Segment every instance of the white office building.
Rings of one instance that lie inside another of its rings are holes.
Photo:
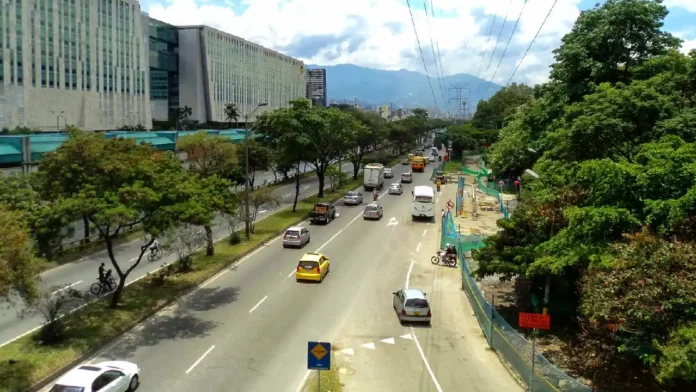
[[[88,130],[110,130],[126,125],[143,125],[149,129],[152,123],[149,92],[147,18],[141,11],[138,0],[1,0],[0,8],[0,127],[9,128],[20,126],[44,130],[54,130],[68,124]]]
[[[179,26],[179,105],[192,108],[192,119],[202,122],[226,122],[224,108],[226,103],[235,103],[242,114],[250,115],[260,102],[267,102],[267,106],[259,109],[248,120],[252,121],[264,111],[287,107],[289,100],[306,96],[305,68],[303,62],[235,36],[207,26]],[[242,116],[238,121],[245,121]]]

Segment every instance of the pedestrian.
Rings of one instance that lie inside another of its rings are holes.
[[[441,188],[441,183],[439,179],[438,179],[436,183],[437,191],[439,192]]]
[[[446,213],[444,209],[442,209],[442,212],[441,217],[443,221],[445,218]]]

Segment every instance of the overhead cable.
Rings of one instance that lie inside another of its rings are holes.
[[[422,48],[417,31],[417,30],[413,16],[413,13],[410,5],[410,1],[406,0],[410,16],[414,31],[418,46],[421,57],[426,75],[435,104],[439,112],[440,109],[437,101],[429,74],[426,63]]]
[[[489,81],[486,90],[484,91],[484,95],[486,94],[492,85],[493,81],[504,58],[507,50],[515,33],[521,19],[524,10],[528,0],[525,0],[522,6],[516,22],[512,32],[508,40],[499,62],[496,67],[495,71],[493,75]]]
[[[443,87],[443,89],[445,84],[444,80],[444,76],[441,58],[440,50],[439,46],[439,42],[436,37],[436,42],[435,40],[437,51],[437,57],[439,64],[440,72],[442,79]],[[433,16],[433,20],[434,18],[434,11],[433,2],[432,0],[430,1],[431,9],[431,13]]]
[[[494,47],[493,52],[490,59],[485,71],[476,88],[475,90],[477,93],[485,79],[485,76],[488,72],[492,63],[499,42],[507,20],[509,13],[510,8],[508,7],[506,11],[505,17],[503,22]],[[510,5],[512,4],[513,0],[510,0]]]
[[[477,74],[477,78],[481,79],[482,75],[481,76],[481,72],[483,69],[483,64],[487,55],[488,50],[485,50],[481,60]],[[487,34],[486,45],[490,40],[490,36],[491,38],[493,30],[497,16],[497,12],[494,16],[488,35]]]
[[[427,0],[423,0],[423,5],[426,17],[426,21],[430,40],[432,53],[433,57],[433,61],[435,65],[441,94],[443,101],[446,99],[444,95],[444,90],[442,78],[442,73],[440,65],[439,67],[437,56],[435,52],[435,45],[433,41],[433,37],[432,30],[429,20],[428,9],[427,4]],[[431,3],[431,10],[430,17],[434,18],[434,9],[432,9],[432,0]],[[437,42],[437,36],[435,40]]]
[[[526,50],[520,61],[518,63],[514,71],[508,80],[505,86],[508,86],[511,82],[516,73],[525,59],[536,39],[540,33],[553,10],[558,0],[555,0],[548,12],[546,16],[536,33]]]

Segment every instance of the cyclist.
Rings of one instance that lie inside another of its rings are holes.
[[[161,246],[157,239],[155,238],[154,238],[150,248],[151,252],[155,253],[156,252],[160,250],[161,250]]]
[[[101,285],[108,288],[110,292],[112,288],[110,283],[107,278],[107,274],[105,268],[105,264],[101,263],[98,269],[98,273],[99,275],[98,279]]]

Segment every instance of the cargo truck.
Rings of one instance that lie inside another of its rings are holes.
[[[424,172],[425,165],[424,158],[425,157],[419,156],[414,156],[412,160],[411,161],[411,167],[413,172]]]
[[[384,182],[384,165],[377,163],[371,163],[366,165],[364,169],[364,188],[367,192],[367,190],[378,189],[382,189]]]

